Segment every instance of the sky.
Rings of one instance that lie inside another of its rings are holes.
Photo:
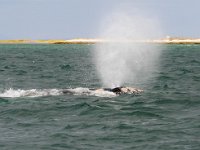
[[[136,9],[147,14],[150,14],[158,19],[161,25],[165,36],[178,37],[192,37],[196,38],[200,37],[200,0],[0,0],[0,39],[60,39],[83,38],[93,38],[97,37],[98,28],[104,18],[121,6],[125,8],[123,11]]]

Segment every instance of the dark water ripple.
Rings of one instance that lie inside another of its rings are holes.
[[[42,97],[24,97],[6,98],[0,97],[0,149],[4,150],[11,149],[21,150],[26,149],[62,150],[69,149],[84,149],[99,150],[103,149],[128,150],[154,149],[161,150],[199,150],[200,146],[200,95],[199,91],[200,87],[199,81],[200,77],[200,46],[196,45],[167,45],[163,51],[161,56],[160,69],[155,71],[155,76],[151,82],[147,83],[148,86],[140,85],[144,88],[145,92],[140,95],[135,96],[127,95],[111,98],[91,96],[71,95],[46,96]],[[93,62],[91,60],[92,56],[90,52],[94,47],[90,45],[0,45],[0,92],[10,88],[17,89],[58,89],[72,87],[100,87],[100,82],[96,74]]]

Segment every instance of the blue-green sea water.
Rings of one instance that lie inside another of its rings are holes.
[[[73,88],[79,88],[76,90],[84,90],[80,88],[96,88],[101,87],[101,82],[96,72],[95,66],[92,60],[92,51],[95,45],[29,45],[0,45],[0,150],[64,150],[68,149],[77,150],[137,150],[200,150],[200,45],[164,45],[161,56],[158,69],[154,71],[154,77],[145,85],[136,84],[137,86],[143,88],[144,92],[136,96],[130,95],[122,95],[113,97],[105,96],[76,94],[74,95],[60,93],[58,89]]]

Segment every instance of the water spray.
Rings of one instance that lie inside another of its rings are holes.
[[[97,44],[95,48],[94,55],[94,59],[99,77],[101,78],[103,86],[112,88],[114,87],[126,85],[134,85],[139,82],[142,83],[146,82],[151,76],[153,70],[155,70],[158,62],[160,53],[160,49],[154,44],[148,44],[145,42],[140,42],[142,41],[157,38],[161,36],[160,28],[157,20],[147,17],[138,13],[131,14],[126,11],[121,11],[116,11],[107,16],[102,22],[99,37],[109,42],[101,44]]]

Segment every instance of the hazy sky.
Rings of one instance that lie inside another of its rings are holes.
[[[158,19],[162,26],[165,35],[191,37],[200,37],[200,0],[0,0],[0,39],[66,39],[82,37],[83,38],[92,38],[96,37],[99,25],[102,19],[113,11],[117,7],[121,5],[128,6],[127,9],[135,9],[142,10],[143,12],[151,14]]]

